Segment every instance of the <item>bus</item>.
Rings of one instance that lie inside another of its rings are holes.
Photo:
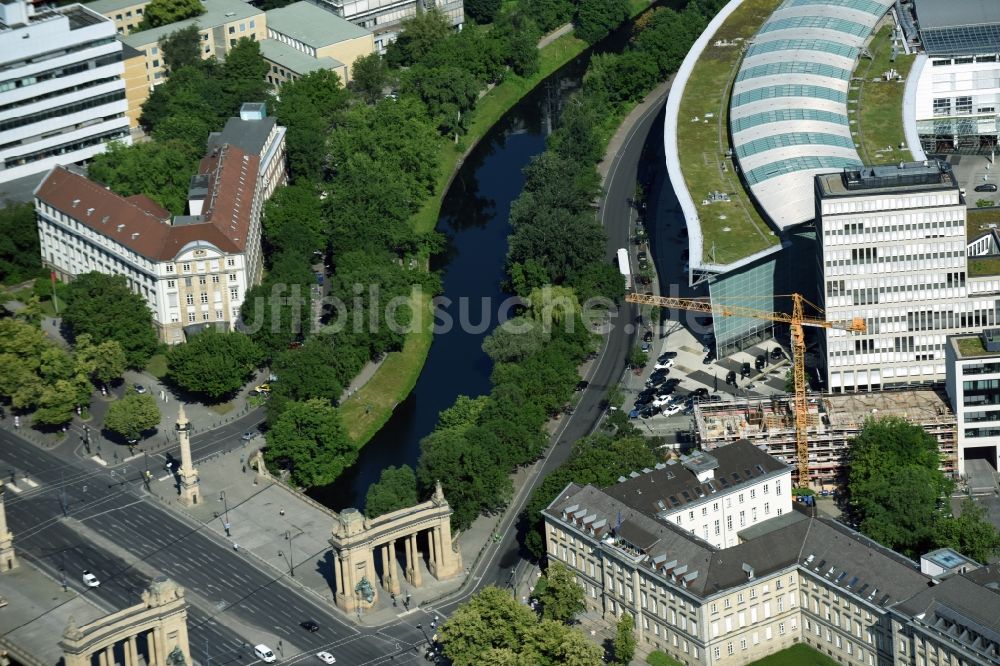
[[[632,281],[629,258],[629,253],[627,248],[620,248],[617,252],[617,256],[619,269],[624,278],[626,290],[632,290]]]

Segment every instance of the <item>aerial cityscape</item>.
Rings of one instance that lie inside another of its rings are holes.
[[[229,666],[257,664],[592,666],[1000,666],[1000,68],[999,0],[0,0],[0,666]]]

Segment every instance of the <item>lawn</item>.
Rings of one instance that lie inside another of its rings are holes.
[[[991,229],[1000,229],[1000,210],[993,208],[988,209],[968,209],[967,214],[967,240],[975,239]],[[1000,275],[1000,257],[993,256],[985,257],[969,257],[968,262],[968,275],[972,277],[994,275]]]
[[[981,338],[978,335],[965,338],[957,338],[957,346],[960,353],[964,356],[975,356],[982,355],[987,353]]]
[[[838,662],[804,644],[797,644],[791,647],[754,662],[750,666],[838,666]]]
[[[913,159],[909,149],[900,150],[899,146],[905,143],[902,115],[903,98],[906,78],[916,56],[901,54],[892,61],[892,30],[890,26],[886,26],[875,35],[868,47],[874,59],[861,58],[853,75],[861,82],[852,81],[848,97],[848,112],[851,119],[852,134],[862,161],[866,164],[891,164]],[[902,78],[898,80],[885,81],[882,74],[892,69],[896,70]]]
[[[726,156],[730,147],[728,135],[728,104],[730,88],[741,61],[740,41],[733,44],[734,39],[745,40],[752,37],[782,0],[746,0],[719,28],[697,62],[685,87],[678,115],[678,146],[685,183],[697,206],[704,240],[702,261],[715,264],[727,264],[777,244],[778,240],[757,211]],[[714,191],[728,193],[731,200],[700,204]],[[729,42],[731,46],[714,46],[717,40]]]
[[[161,353],[152,355],[145,368],[145,371],[158,379],[162,379],[166,376],[168,369],[166,355]]]

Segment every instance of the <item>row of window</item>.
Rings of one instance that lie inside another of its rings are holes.
[[[130,135],[127,127],[122,127],[50,147],[19,155],[5,157],[5,169],[20,166],[52,157],[63,155],[112,141],[124,139]],[[97,121],[101,123],[124,118],[124,113],[103,117]],[[69,132],[72,128],[65,128],[64,132]]]
[[[204,273],[207,265],[205,261],[198,261],[194,263],[197,273]],[[183,273],[188,273],[192,272],[192,262],[182,262],[180,272]],[[236,261],[234,257],[227,257],[226,262],[227,267],[236,267]],[[166,264],[166,273],[174,273],[176,269],[176,264]],[[190,283],[185,283],[189,286],[190,286]]]
[[[909,209],[923,209],[957,204],[956,192],[941,192],[932,194],[893,195],[875,199],[861,199],[853,197],[844,199],[823,200],[823,215],[838,214],[844,214]],[[915,216],[919,214],[915,212],[908,215]],[[954,212],[946,211],[951,216]]]
[[[125,99],[125,91],[123,89],[100,95],[81,101],[47,109],[36,113],[24,115],[0,122],[0,132],[41,122],[53,118],[60,118],[92,108],[99,107]]]

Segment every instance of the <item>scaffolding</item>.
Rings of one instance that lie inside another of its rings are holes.
[[[850,439],[857,435],[869,418],[892,416],[902,418],[921,427],[937,440],[942,457],[942,470],[954,477],[957,470],[956,420],[943,390],[921,388],[859,393],[810,395],[807,401],[808,460],[810,483],[823,487],[836,485],[841,479]],[[732,402],[697,404],[694,415],[699,443],[706,451],[742,439],[747,439],[762,447],[771,455],[791,465],[796,465],[796,436],[793,398],[789,395]]]

